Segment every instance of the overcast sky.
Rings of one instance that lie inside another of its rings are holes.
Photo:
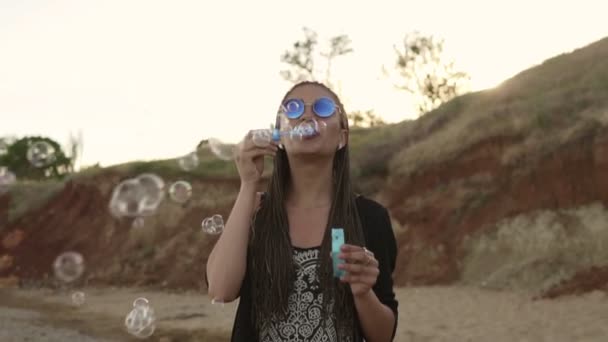
[[[373,1],[216,1],[40,1],[0,0],[0,135],[47,135],[64,144],[70,132],[82,131],[84,138],[83,165],[99,163],[107,165],[134,160],[169,158],[188,153],[202,138],[215,137],[233,143],[250,129],[267,127],[273,119],[278,102],[289,85],[279,77],[281,53],[303,35],[300,28],[307,26],[317,31],[321,38],[347,33],[353,41],[354,54],[336,63],[333,73],[340,82],[348,109],[373,109],[391,123],[412,117],[413,109],[405,94],[394,90],[390,82],[382,78],[381,65],[394,62],[393,44],[399,43],[405,33],[417,30],[444,38],[448,52],[460,68],[471,74],[473,90],[492,87],[509,77],[552,56],[578,48],[608,36],[608,1]]]

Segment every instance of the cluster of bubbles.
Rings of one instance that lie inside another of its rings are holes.
[[[72,283],[81,277],[85,269],[85,265],[83,256],[76,252],[71,251],[69,252],[65,252],[56,257],[53,263],[53,268],[55,276],[57,279],[64,283]],[[71,294],[71,299],[72,305],[79,307],[85,304],[85,292],[77,291]]]
[[[252,131],[252,140],[257,147],[265,147],[269,145],[272,140],[288,139],[293,140],[303,140],[309,137],[313,137],[322,134],[327,128],[327,124],[323,121],[319,121],[315,119],[311,119],[300,123],[293,127],[292,127],[288,121],[282,119],[281,128],[275,133],[273,129],[260,129]]]
[[[203,232],[204,232],[211,235],[215,235],[219,234],[223,231],[224,227],[224,223],[223,218],[221,215],[217,214],[210,217],[205,218],[202,223],[202,228]]]
[[[47,166],[55,161],[56,157],[56,151],[54,147],[49,143],[45,141],[38,141],[31,144],[28,148],[26,155],[27,159],[31,165],[37,168],[41,168]]]
[[[133,308],[127,315],[125,319],[125,326],[128,332],[135,337],[143,339],[151,336],[154,332],[156,328],[156,316],[154,310],[150,305],[149,301],[145,298],[141,297],[134,300],[133,304]]]

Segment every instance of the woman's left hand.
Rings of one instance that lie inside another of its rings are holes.
[[[375,284],[379,273],[378,262],[375,258],[373,253],[364,247],[346,244],[341,246],[341,251],[339,258],[343,259],[346,262],[339,264],[339,268],[346,271],[346,273],[341,279],[342,282],[349,283],[353,294],[355,297],[367,294]]]

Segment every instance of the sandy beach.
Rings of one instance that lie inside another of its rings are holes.
[[[399,328],[395,341],[413,342],[426,341],[548,341],[554,342],[605,341],[608,337],[608,298],[605,293],[596,291],[583,296],[562,298],[550,300],[532,300],[530,295],[524,293],[504,292],[472,287],[449,286],[445,287],[428,287],[402,288],[397,290],[400,306]],[[2,341],[133,341],[138,340],[127,333],[124,327],[124,318],[131,309],[133,300],[138,297],[146,297],[155,309],[158,321],[156,331],[148,341],[228,341],[237,302],[222,305],[212,304],[205,295],[193,292],[175,293],[129,288],[87,288],[81,289],[86,295],[86,303],[79,307],[72,305],[70,290],[33,289],[29,290],[13,289],[3,289],[0,293],[0,324]]]

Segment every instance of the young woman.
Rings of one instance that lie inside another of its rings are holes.
[[[343,107],[335,93],[321,83],[303,82],[294,86],[283,99],[284,119],[278,124],[294,126],[315,121],[326,129],[302,139],[283,139],[281,145],[273,143],[266,147],[258,147],[253,143],[251,131],[238,145],[234,154],[241,181],[240,191],[222,234],[210,255],[207,264],[208,295],[216,301],[230,302],[240,297],[231,341],[253,341],[266,342],[289,341],[364,341],[376,342],[393,341],[396,327],[398,305],[393,290],[392,273],[395,266],[396,244],[387,210],[376,202],[353,192],[350,177],[348,142],[348,121]],[[340,256],[344,262],[338,267],[346,272],[340,279],[333,276],[331,254],[331,230],[335,227],[344,228],[345,241]],[[274,156],[274,168],[267,192],[255,193],[263,170],[264,156]]]

